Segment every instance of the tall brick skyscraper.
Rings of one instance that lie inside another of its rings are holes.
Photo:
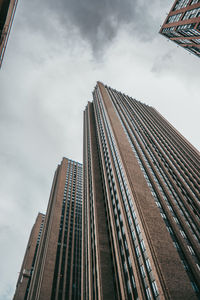
[[[82,290],[82,300],[87,299],[186,299],[196,299],[200,297],[200,236],[199,232],[200,182],[200,154],[186,139],[153,108],[144,104],[102,84],[98,83],[93,93],[93,102],[87,105],[84,115],[84,146],[83,169],[84,182],[83,205]]]
[[[15,13],[18,0],[0,0],[0,67],[1,67],[4,55],[6,48],[7,43],[13,20]]]
[[[18,282],[14,300],[51,300],[70,299],[77,300],[81,298],[81,242],[82,204],[82,165],[69,159],[63,158],[62,163],[57,168],[54,178],[48,206],[45,218],[44,227],[39,246],[37,250],[37,254],[34,259],[34,264],[32,269],[30,269],[31,265],[30,261],[33,256],[32,251],[30,256],[29,244],[33,239],[33,231],[31,234],[24,261]],[[38,241],[37,232],[34,232],[34,238]],[[30,278],[28,285],[26,277]],[[24,276],[20,276],[24,271],[25,270]],[[29,257],[28,265],[26,257]]]
[[[154,109],[98,82],[93,93],[93,102],[89,102],[84,113],[84,125],[83,170],[81,164],[65,158],[56,170],[41,236],[41,219],[37,221],[31,234],[18,282],[14,300],[98,300],[126,300],[130,299],[151,300],[194,300],[200,298],[200,235],[199,231],[200,183],[200,154],[185,138]],[[83,179],[83,196],[82,193],[82,177]]]
[[[200,57],[200,0],[176,0],[173,5],[165,21],[160,30],[160,33],[192,53]]]

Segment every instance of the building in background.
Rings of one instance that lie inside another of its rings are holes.
[[[10,32],[14,17],[18,0],[0,0],[0,67],[1,67],[7,44]]]
[[[81,242],[82,236],[81,232],[82,216],[82,164],[63,157],[62,163],[57,168],[54,178],[43,229],[40,244],[37,253],[30,282],[27,293],[21,297],[17,296],[20,289],[20,282],[17,285],[16,295],[13,300],[34,300],[81,299]]]
[[[83,233],[82,262],[82,299],[182,299],[200,299],[200,236],[199,232],[200,184],[200,154],[186,139],[153,108],[127,96],[98,82],[93,94],[93,102],[88,104],[84,113],[84,146],[83,169],[84,186],[83,201]]]
[[[192,53],[200,57],[200,0],[176,0],[173,5],[165,21],[160,30],[160,33]]]
[[[25,254],[21,269],[17,283],[16,290],[13,300],[18,300],[27,299],[30,284],[34,268],[36,256],[37,254],[40,241],[43,229],[45,216],[44,214],[39,213],[37,217],[34,225],[32,229],[28,243]]]

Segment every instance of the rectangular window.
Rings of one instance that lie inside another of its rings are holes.
[[[131,276],[133,285],[135,288],[136,286],[135,280],[133,275]]]
[[[176,14],[172,16],[169,16],[169,17],[166,23],[171,23],[178,22],[180,20],[182,13],[178,13],[180,14]]]
[[[155,281],[153,281],[152,284],[153,289],[155,296],[158,296],[159,292],[158,291],[157,285]]]
[[[179,25],[177,28],[177,32],[181,33],[182,35],[187,37],[192,36],[200,36],[200,32],[194,29],[192,28],[194,28],[196,24],[194,23],[189,23],[191,24]]]
[[[131,288],[129,279],[127,282],[128,292],[131,293]]]
[[[141,247],[143,252],[146,250],[145,247],[144,241],[142,239],[141,242]]]
[[[142,276],[143,278],[147,275],[145,273],[144,266],[143,265],[140,266]]]
[[[191,254],[194,255],[195,255],[193,248],[190,246],[188,246],[188,248]]]
[[[193,43],[193,40],[184,39],[183,39],[176,40],[177,43],[182,44],[189,44]]]
[[[180,230],[180,232],[183,238],[186,238],[186,236],[184,232],[185,231]]]
[[[146,264],[148,272],[152,271],[151,270],[151,265],[149,259],[146,259]]]
[[[197,9],[190,10],[186,12],[183,18],[183,20],[194,18],[195,18],[199,17],[200,13],[200,8],[195,8]]]
[[[136,238],[134,231],[132,231],[132,236],[134,241]]]
[[[191,282],[192,284],[192,286],[195,292],[199,292],[199,290],[195,282]]]
[[[177,242],[173,242],[173,243],[175,247],[175,248],[179,249],[179,246]]]
[[[135,247],[137,257],[140,257],[140,253],[139,248],[137,245],[136,248]]]
[[[136,229],[139,235],[141,232],[139,224],[137,224]]]
[[[200,2],[200,0],[193,0],[191,3],[191,5],[195,4]]]
[[[150,300],[152,299],[149,287],[147,287],[146,290],[147,299]]]

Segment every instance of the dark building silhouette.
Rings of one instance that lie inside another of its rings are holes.
[[[200,182],[200,156],[198,151],[170,124],[153,108],[98,82],[93,93],[93,102],[88,104],[84,113],[84,143],[83,174],[84,182],[83,205],[82,289],[82,299],[196,299],[200,297],[200,251],[199,216],[200,196],[199,192]]]
[[[18,282],[14,300],[34,300],[81,299],[81,237],[82,207],[82,164],[63,157],[62,163],[57,168],[54,178],[46,215],[44,225],[43,231],[31,275],[31,279],[25,294],[21,292],[21,283]],[[26,267],[21,267],[28,272],[29,277],[30,266],[27,271]],[[29,249],[29,243],[25,255],[27,257]],[[30,239],[32,239],[32,233]]]
[[[15,13],[18,0],[0,0],[0,67],[1,67],[7,44],[13,20]]]
[[[200,0],[176,0],[173,5],[165,21],[160,30],[161,34],[173,41],[182,47],[199,57],[200,57]]]

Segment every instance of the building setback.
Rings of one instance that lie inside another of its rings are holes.
[[[200,57],[200,0],[176,0],[173,5],[165,21],[160,30],[160,33],[192,53],[199,57]]]
[[[35,261],[39,245],[41,236],[43,230],[45,215],[41,213],[39,213],[37,217],[34,225],[32,229],[28,243],[24,257],[24,258],[19,276],[17,283],[16,290],[13,300],[22,300],[22,299],[26,300],[28,295],[29,288],[35,263]]]
[[[98,82],[93,93],[93,102],[88,104],[84,113],[84,143],[83,166],[84,189],[83,197],[82,280],[82,299],[159,299],[198,299],[200,295],[200,247],[199,220],[200,154],[186,139],[153,108],[127,96]]]
[[[41,300],[80,299],[81,287],[81,242],[82,204],[82,164],[63,157],[62,163],[58,166],[54,176],[51,192],[46,215],[43,232],[38,250],[27,296],[19,298],[14,298],[14,300]]]
[[[18,0],[0,0],[0,67],[1,67],[7,44],[10,32],[14,17]]]

